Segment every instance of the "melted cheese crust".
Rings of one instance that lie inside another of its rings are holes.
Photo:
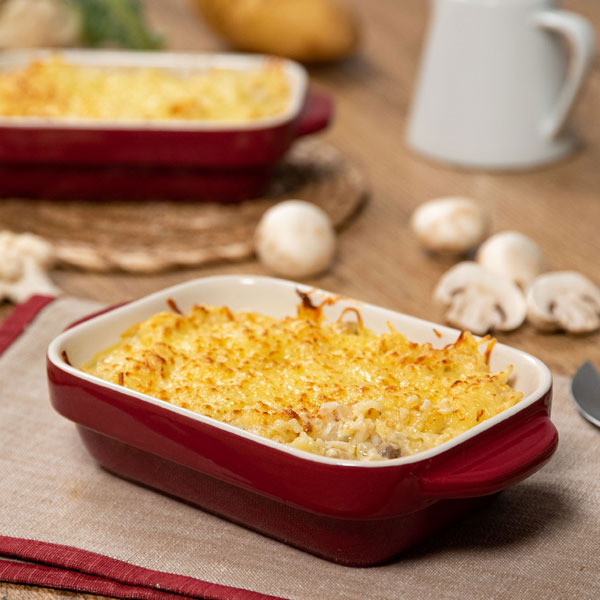
[[[319,308],[301,306],[297,317],[278,319],[254,313],[233,313],[226,307],[194,306],[187,316],[163,311],[127,330],[116,345],[101,352],[80,368],[88,373],[291,446],[324,456],[372,461],[409,455],[433,448],[517,403],[523,396],[507,384],[512,368],[491,375],[487,360],[495,339],[483,355],[473,335],[463,332],[454,344],[436,350],[429,344],[415,344],[391,328],[389,333],[376,335],[358,322],[324,322]]]
[[[191,119],[244,122],[285,113],[290,97],[290,86],[281,64],[274,59],[259,69],[247,70],[212,69],[205,72],[186,76],[160,69],[147,68],[125,69],[107,69],[78,66],[65,62],[58,54],[36,61],[23,68],[0,73],[0,116],[60,117],[108,120]]]

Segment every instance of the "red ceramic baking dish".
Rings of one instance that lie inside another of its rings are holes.
[[[260,67],[266,61],[279,61],[290,84],[290,96],[287,108],[281,116],[258,119],[247,123],[197,120],[107,121],[62,118],[0,117],[0,194],[31,197],[62,198],[132,198],[165,197],[228,201],[250,198],[262,192],[275,166],[296,139],[326,127],[332,115],[332,103],[326,95],[307,91],[307,74],[302,66],[292,61],[260,55],[64,50],[59,53],[68,63],[111,70],[141,68],[156,68],[186,75],[217,68],[242,70]],[[48,50],[20,50],[0,53],[0,72],[20,67],[49,54]]]
[[[481,504],[489,496],[528,477],[548,460],[557,446],[557,432],[549,418],[552,376],[537,358],[498,343],[492,354],[491,369],[514,365],[514,386],[525,394],[520,403],[439,447],[416,455],[375,462],[362,462],[329,458],[300,451],[81,372],[76,366],[91,358],[97,351],[118,341],[121,331],[165,308],[169,297],[184,311],[196,303],[228,306],[233,310],[249,310],[279,317],[295,314],[300,284],[266,277],[222,276],[190,281],[80,322],[57,337],[49,347],[47,364],[51,401],[56,411],[74,422],[89,453],[105,468],[118,475],[185,500],[214,513],[322,557],[347,565],[364,566],[385,561]],[[346,306],[358,307],[366,325],[376,331],[387,331],[387,321],[414,341],[443,345],[455,341],[458,331],[354,300],[343,299],[325,310],[328,318],[335,318]],[[317,300],[329,293],[315,290],[311,296]]]

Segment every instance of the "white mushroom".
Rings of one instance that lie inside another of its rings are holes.
[[[13,236],[13,244],[16,249],[23,254],[31,257],[41,266],[47,268],[53,264],[55,259],[55,254],[52,245],[39,236],[30,233],[12,234],[9,232],[3,232]]]
[[[526,290],[534,278],[546,270],[546,263],[539,247],[532,239],[520,233],[512,231],[505,231],[492,236],[483,243],[478,250],[476,259],[483,267],[501,276],[509,278],[523,290]]]
[[[14,302],[20,302],[35,294],[48,295],[55,295],[60,291],[48,278],[46,270],[53,262],[53,253],[51,245],[39,237],[32,234],[17,234],[3,230],[0,234],[0,300],[7,298]]]
[[[23,267],[22,254],[18,249],[11,245],[4,246],[0,239],[0,286],[2,282],[14,282],[21,278],[23,273]]]
[[[80,40],[82,27],[80,18],[72,3],[67,0],[4,0],[0,5],[0,48],[42,47],[66,46],[77,44]]]
[[[480,204],[468,198],[456,197],[448,197],[429,201],[422,204],[414,211],[411,221],[411,228],[423,246],[431,251],[458,254],[463,253],[477,246],[485,236],[489,228],[490,220],[488,211]]]
[[[528,291],[527,298],[528,318],[535,327],[545,331],[564,330],[571,333],[587,333],[600,329],[600,288],[582,274],[572,271],[557,271],[541,275],[535,279]]]
[[[476,334],[483,334],[490,330],[508,331],[518,328],[524,321],[526,314],[526,305],[524,296],[517,286],[507,279],[498,276],[471,261],[465,261],[454,266],[442,276],[434,292],[434,299],[448,308],[445,317],[448,323],[456,327],[469,330]]]
[[[268,269],[276,274],[287,277],[300,278],[310,277],[326,270],[332,262],[336,245],[335,233],[328,215],[320,208],[308,202],[297,200],[290,200],[279,203],[265,212],[257,228],[255,237],[256,249],[259,258]]]

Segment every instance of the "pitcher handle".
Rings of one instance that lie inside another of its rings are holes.
[[[544,134],[551,139],[557,136],[563,128],[585,79],[595,53],[595,32],[590,22],[580,15],[568,11],[558,10],[540,12],[535,19],[537,24],[547,30],[557,33],[565,38],[570,47],[571,59],[565,83],[560,93],[557,101],[550,114],[546,116],[542,124]]]

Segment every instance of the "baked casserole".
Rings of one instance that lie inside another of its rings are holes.
[[[92,119],[116,121],[177,120],[203,120],[237,122],[246,122],[281,115],[288,109],[291,93],[290,85],[281,62],[276,59],[265,60],[259,67],[249,69],[211,68],[201,72],[187,73],[149,67],[111,69],[73,64],[56,54],[31,61],[28,65],[0,72],[0,117],[29,117]]]
[[[324,320],[322,305],[314,306],[305,294],[296,316],[279,319],[252,312],[233,312],[226,307],[193,306],[187,315],[181,314],[172,303],[172,311],[161,312],[125,331],[117,344],[98,353],[81,367],[85,372],[170,403],[211,417],[292,447],[328,457],[372,461],[416,454],[449,440],[517,403],[523,396],[508,385],[512,367],[491,374],[488,362],[495,340],[487,338],[479,341],[466,331],[453,343],[437,350],[430,343],[415,344],[389,325],[389,332],[377,335],[364,326],[357,309],[346,309],[337,322]],[[483,354],[478,347],[487,342]]]

